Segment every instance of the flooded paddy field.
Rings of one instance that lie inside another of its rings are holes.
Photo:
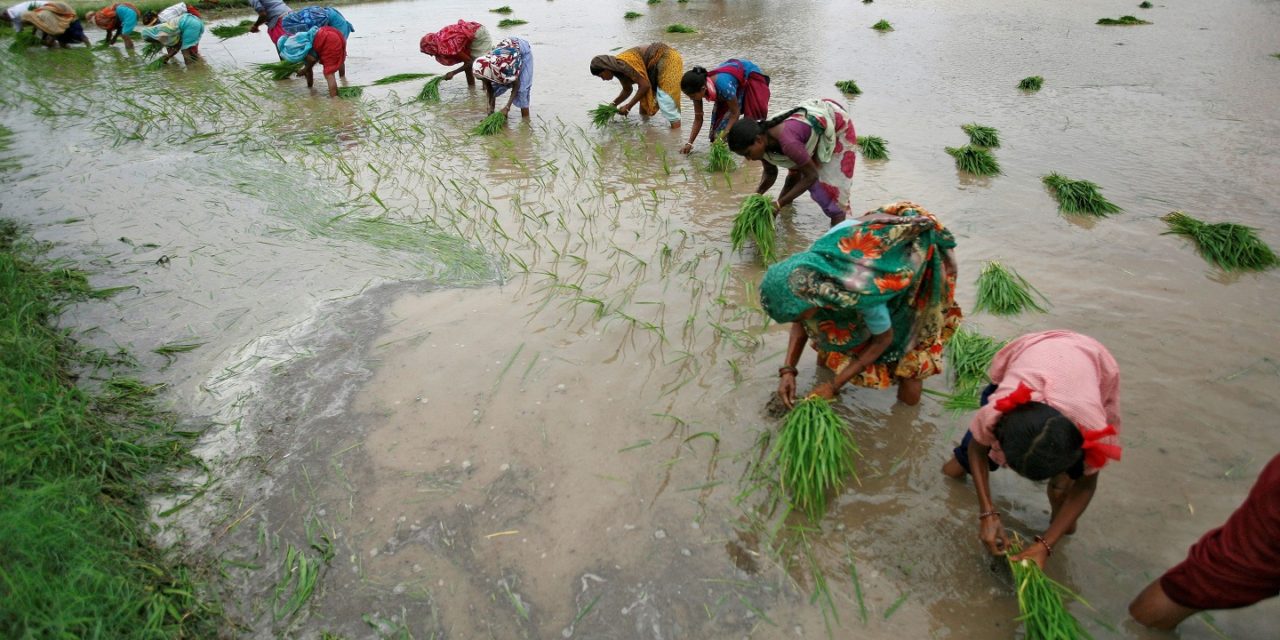
[[[532,42],[536,63],[532,118],[489,140],[464,135],[484,115],[484,92],[445,82],[439,106],[412,102],[421,82],[365,87],[364,98],[331,102],[297,81],[272,82],[248,71],[275,58],[265,35],[204,37],[207,67],[145,70],[120,50],[1,52],[2,123],[15,132],[0,214],[28,223],[61,254],[93,266],[96,285],[134,288],[67,318],[96,346],[128,348],[168,386],[166,400],[206,430],[200,451],[209,471],[191,476],[189,494],[157,498],[161,535],[214,558],[238,624],[228,637],[346,638],[1015,638],[1018,612],[1006,570],[976,540],[974,492],[938,473],[968,423],[929,397],[917,408],[895,404],[892,391],[845,390],[838,409],[853,425],[862,453],[858,478],[815,526],[785,514],[751,472],[778,420],[768,412],[787,329],[767,321],[755,292],[762,271],[753,252],[730,251],[728,232],[740,199],[755,188],[759,167],[743,164],[727,176],[705,172],[705,139],[688,158],[677,153],[688,131],[634,118],[592,129],[585,111],[617,93],[586,71],[590,56],[661,39],[708,68],[731,56],[758,62],[773,79],[773,111],[814,96],[837,97],[835,81],[855,79],[865,93],[848,101],[859,134],[885,138],[890,160],[858,162],[854,210],[908,198],[934,211],[957,235],[965,323],[1001,339],[1045,328],[1073,328],[1106,343],[1122,366],[1125,457],[1109,468],[1077,534],[1060,545],[1048,572],[1093,605],[1072,608],[1095,637],[1161,638],[1127,620],[1128,600],[1240,504],[1260,468],[1279,449],[1280,311],[1276,272],[1228,277],[1210,268],[1157,218],[1172,210],[1259,227],[1264,240],[1280,243],[1280,4],[1244,0],[1144,10],[1142,27],[1096,27],[1098,18],[1138,12],[1135,2],[589,2],[516,0],[508,4],[529,24],[504,31],[474,2],[390,2],[343,7],[357,30],[349,43],[348,84],[441,69],[416,50],[425,32],[464,17],[489,24],[495,35],[520,34]],[[973,314],[973,280],[985,259],[1016,266],[1052,302],[1047,312],[1009,319]],[[1273,638],[1280,634],[1280,602],[1194,618],[1181,625],[1180,638]],[[1057,212],[1039,177],[1053,171],[1099,183],[1125,213],[1105,219],[1068,219]],[[966,140],[959,125],[975,121],[1000,129],[1002,176],[978,179],[958,172],[944,148]],[[1029,534],[1048,526],[1042,488],[1006,473],[993,475],[993,491],[1012,528]],[[802,251],[827,225],[816,205],[802,197],[779,221],[779,253]],[[1020,78],[1041,74],[1045,88],[1029,95],[1014,88]],[[814,383],[813,358],[802,360],[802,390]],[[688,23],[698,34],[664,33],[667,24]],[[885,18],[896,30],[881,35],[868,27]]]

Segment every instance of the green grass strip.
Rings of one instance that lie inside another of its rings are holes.
[[[994,155],[985,149],[973,147],[971,144],[960,147],[945,147],[946,152],[955,158],[957,168],[968,173],[981,176],[994,176],[1002,173],[1000,166]]]
[[[373,85],[384,85],[431,77],[436,74],[428,73],[402,73],[395,74],[378,79],[371,83]]]
[[[507,119],[506,114],[501,111],[496,111],[486,117],[475,127],[469,132],[473,135],[482,136],[488,136],[493,135],[504,129],[506,124]]]
[[[1000,147],[1000,143],[998,131],[994,128],[974,123],[970,123],[961,126],[962,130],[968,135],[972,146],[992,149]]]
[[[835,83],[836,88],[845,94],[857,96],[863,94],[856,81],[852,80],[842,80]]]
[[[886,160],[890,157],[887,148],[887,143],[882,137],[866,135],[858,137],[857,142],[861,150],[864,159],[871,160]]]
[[[1094,640],[1065,606],[1065,601],[1069,599],[1086,603],[1070,590],[1048,577],[1034,561],[1027,559],[1017,562],[1009,560],[1009,564],[1014,580],[1020,615],[1016,620],[1022,623],[1025,640]],[[1021,545],[1016,541],[1011,543],[1008,558],[1021,553]]]
[[[1272,248],[1259,238],[1254,228],[1234,223],[1206,223],[1179,211],[1174,211],[1160,218],[1170,227],[1165,233],[1179,235],[1192,241],[1198,253],[1207,261],[1226,271],[1261,271],[1273,268],[1280,262]]]
[[[710,145],[707,161],[706,170],[715,173],[721,173],[733,170],[736,166],[732,153],[722,136],[718,136]]]
[[[619,108],[615,105],[611,103],[603,103],[592,109],[588,110],[588,114],[591,118],[594,127],[601,128],[607,125],[612,119],[616,115],[620,113]]]
[[[779,473],[781,485],[789,497],[793,508],[804,513],[815,523],[826,513],[828,493],[838,491],[852,477],[856,477],[855,457],[860,453],[849,426],[835,412],[828,400],[815,396],[800,400],[787,415],[768,457]]]
[[[1018,85],[1019,89],[1032,92],[1039,91],[1043,87],[1044,79],[1042,76],[1030,76],[1021,80]]]
[[[990,261],[985,264],[977,280],[977,290],[975,312],[986,311],[995,315],[1016,315],[1026,311],[1046,312],[1036,300],[1036,296],[1047,302],[1043,295],[1014,270],[997,261]]]
[[[744,199],[739,212],[735,218],[730,237],[733,250],[739,252],[749,238],[756,243],[762,263],[769,264],[775,260],[775,237],[773,202],[766,196],[759,194],[753,194]]]
[[[687,25],[678,23],[670,25],[666,28],[666,32],[671,33],[697,33],[696,29]]]
[[[1043,177],[1042,181],[1049,189],[1059,204],[1059,212],[1064,213],[1089,215],[1097,217],[1103,217],[1124,211],[1123,209],[1107,200],[1100,192],[1100,187],[1091,181],[1069,179],[1055,172]]]

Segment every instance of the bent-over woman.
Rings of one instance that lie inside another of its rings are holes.
[[[955,238],[931,213],[912,202],[892,203],[834,227],[808,249],[768,268],[760,287],[762,307],[775,322],[792,324],[784,365],[779,371],[778,397],[790,408],[795,401],[797,366],[807,342],[818,351],[818,365],[834,372],[833,381],[816,385],[812,393],[831,399],[846,384],[882,389],[897,384],[899,401],[912,406],[919,402],[925,378],[943,372],[943,348],[963,317],[954,297],[956,269],[953,253]]]
[[[596,55],[590,62],[590,72],[605,81],[616,79],[623,85],[620,94],[612,101],[622,115],[627,115],[636,104],[640,104],[640,114],[645,117],[650,117],[660,112],[669,121],[671,128],[678,128],[680,124],[680,80],[683,69],[683,61],[679,52],[664,43],[658,43],[634,47],[615,55]],[[634,91],[634,96],[630,101],[623,104]]]
[[[159,59],[162,65],[166,63],[181,51],[183,55],[183,62],[188,65],[202,60],[198,50],[198,45],[204,31],[204,24],[200,18],[190,14],[183,14],[177,20],[150,27],[144,28],[141,33],[144,40],[158,43],[165,48],[165,55]]]
[[[331,7],[312,6],[285,14],[280,20],[280,28],[285,36],[290,36],[316,28],[327,26],[332,27],[340,32],[345,41],[355,29],[339,11]]]
[[[774,204],[775,211],[790,204],[806,190],[829,218],[832,226],[844,221],[851,210],[850,198],[856,158],[855,150],[856,134],[851,118],[842,103],[829,99],[813,99],[769,120],[741,119],[728,131],[727,142],[730,150],[751,160],[761,160],[764,171],[756,193],[764,194],[775,184],[779,167],[789,169],[782,192]]]
[[[106,32],[104,43],[109,46],[114,44],[117,39],[122,39],[127,50],[133,50],[133,42],[130,34],[134,32],[142,15],[137,7],[128,3],[116,3],[99,10],[90,12],[86,15],[87,19]]]
[[[250,32],[257,33],[264,24],[268,27],[267,33],[274,47],[278,45],[278,41],[285,35],[280,23],[281,18],[293,11],[283,0],[250,0],[250,5],[259,16],[251,27]]]
[[[488,113],[493,114],[496,109],[496,98],[510,90],[511,95],[502,111],[507,115],[512,105],[520,109],[523,118],[529,118],[530,95],[533,82],[533,59],[531,47],[527,40],[519,37],[511,37],[501,41],[488,53],[475,59],[472,64],[472,73],[484,83],[488,101]]]
[[[459,73],[464,73],[469,86],[475,86],[475,78],[471,66],[474,60],[489,53],[494,47],[486,27],[476,22],[460,20],[456,24],[448,25],[437,32],[424,35],[420,41],[420,50],[423,54],[433,56],[438,63],[444,66],[459,65],[443,75],[444,79],[449,81]]]
[[[40,35],[43,43],[47,48],[57,44],[65,48],[74,43],[80,43],[92,46],[75,11],[71,6],[63,2],[48,2],[24,13],[21,18],[26,24],[31,24]]]
[[[692,100],[694,107],[694,123],[687,142],[680,152],[687,154],[691,152],[704,121],[704,100],[713,103],[709,141],[727,131],[743,116],[758,120],[767,119],[770,94],[770,78],[762,73],[756,64],[748,60],[731,59],[710,71],[697,65],[685,73],[681,81],[681,91]]]
[[[1051,506],[1051,521],[1047,530],[1013,560],[1032,559],[1042,567],[1062,536],[1075,532],[1077,521],[1092,500],[1099,471],[1111,460],[1120,460],[1119,366],[1106,348],[1093,338],[1062,329],[1022,335],[997,352],[988,371],[992,384],[983,392],[982,405],[973,418],[969,429],[942,472],[957,480],[971,474],[979,504],[978,522],[981,540],[992,554],[1003,555],[1009,544],[1000,516],[991,499],[988,474],[1003,465],[1033,481],[1048,481],[1047,493]]]
[[[302,72],[309,88],[314,86],[314,66],[319,62],[322,66],[329,96],[336,98],[338,94],[337,76],[345,79],[346,40],[338,29],[330,26],[313,27],[307,31],[282,38],[279,42],[279,53],[282,59],[292,62],[305,64]]]
[[[10,23],[15,32],[20,32],[24,25],[23,15],[35,9],[48,3],[47,0],[27,0],[14,5],[6,10],[4,16]]]

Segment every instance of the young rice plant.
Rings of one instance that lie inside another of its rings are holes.
[[[666,28],[666,32],[671,33],[697,33],[696,29],[687,25],[678,23],[670,25]]]
[[[862,91],[854,80],[844,80],[835,82],[836,88],[845,94],[857,96],[857,95],[861,95]]]
[[[1092,637],[1066,608],[1064,601],[1070,599],[1085,602],[1065,587],[1048,577],[1038,565],[1028,558],[1015,563],[1011,558],[1021,552],[1021,544],[1015,540],[1011,545],[1007,556],[1014,579],[1020,615],[1017,619],[1023,624],[1025,640],[1092,640]]]
[[[975,312],[987,311],[995,315],[1016,315],[1028,310],[1044,313],[1045,309],[1036,301],[1036,296],[1047,302],[1043,295],[1014,270],[1005,266],[1000,261],[990,261],[985,264],[981,273],[977,280],[977,288]]]
[[[499,132],[505,127],[507,118],[505,113],[501,111],[496,111],[486,117],[475,127],[471,131],[471,135],[488,136],[493,135]]]
[[[894,30],[893,26],[886,20],[881,19],[871,27],[871,28],[880,32],[886,32]]]
[[[629,11],[624,14],[623,18],[628,20],[635,19],[643,16],[644,14],[637,12],[633,11]]]
[[[730,237],[733,251],[740,251],[748,239],[752,239],[756,244],[763,264],[773,263],[775,256],[775,240],[774,213],[771,200],[766,196],[759,194],[752,194],[744,200],[734,221]]]
[[[215,36],[223,40],[242,35],[247,34],[255,22],[248,20],[241,20],[238,24],[232,25],[221,25],[210,28],[210,33]]]
[[[504,19],[499,22],[497,26],[500,28],[507,28],[527,24],[527,21],[520,19]]]
[[[1045,79],[1041,76],[1030,76],[1021,80],[1018,85],[1018,88],[1027,91],[1035,92],[1041,90]]]
[[[285,80],[291,77],[303,68],[303,64],[281,60],[281,61],[269,63],[259,63],[254,66],[257,72],[269,75],[275,80]]]
[[[444,78],[443,76],[438,76],[425,83],[415,100],[427,103],[439,103],[441,99],[440,91],[439,87]]]
[[[1109,18],[1103,18],[1098,20],[1095,24],[1110,26],[1119,25],[1123,26],[1136,25],[1147,25],[1152,23],[1135,17],[1136,16],[1126,15],[1117,19]]]
[[[882,137],[866,135],[858,137],[857,142],[861,150],[864,159],[871,160],[886,160],[889,156],[887,149],[887,143]]]
[[[957,329],[946,345],[946,356],[952,382],[952,394],[944,401],[944,408],[957,412],[976,410],[979,406],[981,390],[990,382],[987,371],[996,354],[1006,343],[973,331],[969,331],[963,327]]]
[[[995,128],[973,123],[962,125],[962,130],[969,136],[970,144],[976,147],[981,147],[991,149],[999,148],[1000,144],[998,132]]]
[[[509,6],[502,6],[497,8],[491,9],[489,11],[494,13],[503,14],[509,14],[513,12],[512,8]]]
[[[1153,8],[1153,4],[1147,0],[1145,0],[1138,5],[1141,9],[1148,9]]]
[[[601,128],[608,124],[611,119],[620,112],[618,107],[611,103],[603,103],[598,106],[588,111],[588,113],[592,120],[593,125],[598,128]]]
[[[829,401],[820,397],[812,396],[798,402],[788,414],[768,458],[779,472],[782,489],[788,493],[793,508],[806,514],[811,521],[818,521],[827,510],[827,492],[841,489],[849,477],[856,477],[855,456],[859,455],[858,447],[847,424],[836,414]]]
[[[1179,235],[1192,241],[1200,255],[1207,261],[1226,271],[1260,271],[1276,267],[1280,260],[1271,248],[1257,236],[1256,229],[1235,223],[1206,223],[1179,211],[1174,211],[1161,218],[1170,228],[1165,234]]]
[[[735,162],[732,154],[725,140],[721,137],[717,137],[710,145],[706,169],[710,172],[728,172],[735,168]]]
[[[1121,208],[1107,200],[1099,191],[1098,185],[1089,181],[1069,179],[1055,172],[1043,177],[1042,181],[1051,191],[1059,203],[1060,213],[1083,214],[1101,217],[1121,212]]]
[[[1001,174],[1001,170],[998,162],[994,155],[985,149],[977,148],[970,145],[966,145],[958,148],[952,147],[946,147],[946,152],[955,158],[957,168],[968,173],[981,176],[992,176]]]
[[[363,93],[363,86],[348,86],[338,88],[337,93],[339,98],[352,99],[361,97]]]
[[[430,77],[435,74],[429,73],[400,73],[378,79],[371,83],[373,85],[383,85]]]

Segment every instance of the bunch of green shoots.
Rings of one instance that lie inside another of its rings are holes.
[[[1043,177],[1042,181],[1050,189],[1059,203],[1059,211],[1063,213],[1084,214],[1102,217],[1123,211],[1120,207],[1112,203],[1100,194],[1098,185],[1089,181],[1069,179],[1055,172]]]
[[[880,136],[859,136],[857,142],[861,150],[863,157],[868,160],[883,160],[888,159],[889,155],[887,151],[887,142]]]
[[[944,400],[944,408],[957,412],[974,410],[979,407],[981,390],[990,382],[987,372],[995,356],[1006,343],[960,327],[946,344],[946,356],[952,382],[952,393]]]
[[[304,64],[281,60],[281,61],[269,63],[259,63],[255,65],[255,70],[260,73],[271,75],[274,80],[284,80],[288,79],[303,69]]]
[[[855,456],[859,455],[859,449],[847,424],[836,414],[829,401],[816,395],[798,402],[788,414],[769,455],[770,461],[778,471],[783,490],[788,493],[793,508],[804,513],[813,521],[819,520],[826,511],[828,492],[841,489],[850,477],[856,478]]]
[[[163,51],[164,47],[158,42],[149,40],[144,43],[140,51],[140,54],[143,59],[150,59],[155,57]]]
[[[517,19],[504,19],[499,22],[497,26],[500,28],[507,28],[527,24],[527,20]]]
[[[1033,560],[1027,559],[1015,562],[1011,558],[1021,552],[1022,546],[1016,539],[1011,545],[1007,556],[1015,584],[1020,616],[1016,619],[1023,624],[1025,640],[1092,640],[1092,636],[1082,627],[1077,619],[1067,610],[1064,602],[1068,599],[1076,600],[1088,605],[1080,597],[1047,576]]]
[[[215,36],[223,40],[242,35],[248,33],[254,22],[249,20],[243,20],[235,25],[221,25],[210,28],[210,33]]]
[[[417,96],[417,101],[428,103],[439,103],[441,99],[440,91],[439,87],[444,78],[443,76],[438,76],[426,82]]]
[[[733,155],[722,136],[717,136],[710,145],[708,156],[706,169],[710,172],[727,172],[733,170],[736,165],[733,158]]]
[[[1030,76],[1021,80],[1018,85],[1018,88],[1027,91],[1039,91],[1042,87],[1045,79],[1041,76]]]
[[[695,28],[682,24],[677,23],[670,25],[666,28],[666,32],[671,33],[698,33]]]
[[[862,91],[854,80],[842,80],[835,83],[836,88],[843,93],[856,96],[861,95]]]
[[[1035,295],[1046,301],[1043,295],[1014,270],[1005,266],[1000,261],[991,261],[986,263],[977,281],[977,291],[975,312],[986,311],[996,315],[1016,315],[1027,310],[1034,310],[1042,313],[1046,311],[1036,302]]]
[[[1103,18],[1098,20],[1096,24],[1101,25],[1113,26],[1118,25],[1128,26],[1133,25],[1147,25],[1152,23],[1135,17],[1136,16],[1126,15],[1117,19],[1109,18]]]
[[[608,124],[611,119],[620,112],[619,108],[615,105],[611,103],[603,103],[598,106],[588,111],[588,113],[592,120],[593,125],[598,128],[601,128]]]
[[[894,29],[892,25],[886,20],[881,19],[870,28],[882,32],[893,31]]]
[[[363,86],[347,86],[338,88],[337,92],[338,98],[351,99],[362,97],[363,92]]]
[[[762,262],[766,264],[773,263],[775,256],[775,243],[774,212],[772,202],[768,197],[760,194],[752,194],[744,200],[734,221],[730,237],[733,250],[739,251],[748,239],[754,240],[759,251]]]
[[[505,113],[501,111],[496,111],[486,117],[475,127],[469,132],[473,135],[484,136],[488,136],[496,134],[504,128],[506,124],[507,117]]]
[[[383,85],[430,77],[435,74],[430,73],[402,73],[395,74],[378,79],[371,83],[373,85]]]
[[[975,147],[971,145],[966,145],[961,147],[945,147],[946,152],[955,158],[957,168],[968,173],[981,176],[990,176],[1002,174],[998,161],[992,153],[985,149]]]
[[[970,144],[976,147],[981,147],[990,149],[999,148],[1000,146],[998,131],[994,128],[974,123],[962,125],[962,130],[969,136]]]
[[[1207,261],[1226,271],[1260,271],[1276,267],[1280,260],[1271,248],[1259,238],[1254,228],[1234,223],[1207,223],[1175,210],[1161,218],[1170,228],[1164,234],[1175,234],[1190,239],[1195,245],[1198,253]]]

